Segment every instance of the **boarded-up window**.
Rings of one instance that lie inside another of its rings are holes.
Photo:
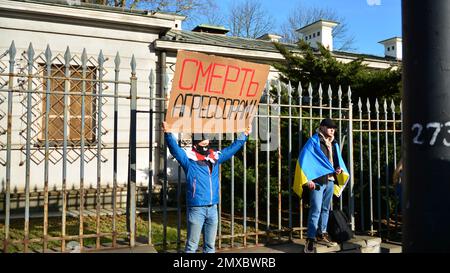
[[[82,104],[82,98],[83,82],[85,83],[84,110],[84,131],[85,141],[92,142],[95,140],[94,128],[95,102],[95,98],[89,94],[95,94],[95,82],[91,81],[95,79],[96,69],[91,67],[87,68],[85,81],[82,80],[82,66],[70,66],[70,76],[69,80],[65,81],[65,67],[62,65],[53,65],[51,71],[51,82],[49,99],[50,99],[49,121],[48,132],[49,141],[60,142],[64,139],[64,95],[55,93],[56,92],[64,92],[66,82],[68,85],[68,91],[72,94],[67,97],[68,105],[67,120],[68,118],[67,138],[73,145],[81,140]],[[42,107],[43,113],[41,140],[45,140],[45,131],[46,97],[44,94]],[[43,89],[46,90],[47,81],[44,80]],[[46,76],[47,69],[43,70]]]

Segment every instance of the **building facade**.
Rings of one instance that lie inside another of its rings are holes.
[[[19,76],[14,78],[14,89],[26,91],[27,55],[31,44],[34,51],[34,73],[42,75],[46,72],[45,63],[47,46],[51,49],[54,75],[64,77],[64,65],[65,55],[70,52],[71,75],[80,74],[83,51],[87,53],[89,76],[92,81],[98,78],[99,55],[104,56],[102,83],[105,94],[113,94],[117,55],[120,55],[119,82],[129,82],[132,70],[130,64],[134,55],[138,96],[165,98],[170,94],[170,81],[174,73],[177,50],[188,50],[268,64],[284,60],[273,44],[280,36],[269,34],[253,39],[226,36],[226,29],[202,25],[191,31],[182,30],[183,16],[173,14],[132,11],[64,1],[36,1],[22,0],[18,1],[0,0],[0,48],[2,71],[2,91],[8,90],[8,52],[13,41],[17,51],[14,70]],[[90,112],[89,107],[97,107],[98,103],[91,99],[85,106],[86,116],[85,121],[87,145],[84,170],[86,184],[96,186],[98,178],[98,151],[101,153],[101,186],[107,186],[113,183],[112,149],[114,132],[114,107],[113,98],[104,97],[102,101],[102,130],[96,128],[96,110]],[[161,111],[164,106],[160,99],[154,102],[153,129],[149,129],[148,115],[137,115],[137,184],[147,185],[149,169],[155,170],[155,174],[162,170],[164,162],[160,125],[162,117]],[[20,192],[24,190],[26,175],[24,160],[26,156],[26,115],[28,111],[24,93],[14,93],[13,100],[11,155],[11,186]],[[31,106],[33,124],[31,136],[31,188],[41,190],[44,186],[42,145],[45,101],[37,92]],[[55,113],[50,112],[49,137],[54,143],[51,155],[49,187],[60,189],[63,159],[61,142],[62,106],[61,97],[55,97],[50,107]],[[73,118],[73,124],[68,129],[69,146],[66,156],[69,162],[66,169],[67,187],[76,189],[80,182],[80,156],[76,142],[80,140],[79,119],[80,106],[76,99],[69,97],[69,123]],[[125,99],[118,101],[117,154],[118,160],[117,181],[121,186],[127,182],[128,146],[130,123],[129,102]],[[398,64],[398,59],[389,56],[384,57],[333,51],[338,61],[349,62],[362,56],[370,68],[387,68]],[[310,41],[323,40],[332,45],[331,29],[336,23],[321,20],[301,29]],[[2,92],[0,125],[4,130],[0,138],[2,163],[6,162],[7,114],[6,92]],[[169,182],[178,179],[178,164],[169,155],[168,162]],[[127,97],[130,93],[130,86],[125,84],[119,86],[117,95]],[[150,133],[153,135],[153,162],[149,162],[148,150]],[[138,100],[137,109],[148,110],[151,102],[147,100]],[[33,83],[34,90],[44,91],[45,83],[42,78]],[[269,81],[279,78],[278,73],[272,66],[269,75]],[[95,139],[100,131],[102,143],[99,151]],[[54,87],[53,91],[64,91],[62,79],[58,87]],[[6,170],[2,166],[0,175],[4,181]],[[95,86],[90,86],[87,92],[98,92]],[[77,92],[76,84],[72,82],[73,88],[69,87],[71,92]],[[286,44],[293,51],[297,50],[295,45]],[[321,36],[309,38],[310,33]]]

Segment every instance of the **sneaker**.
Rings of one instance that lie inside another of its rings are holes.
[[[317,237],[317,241],[323,243],[327,246],[329,247],[333,247],[338,245],[337,243],[332,241],[329,237],[328,233],[324,233],[322,234],[318,234]]]
[[[307,238],[306,240],[306,244],[304,249],[304,253],[314,253],[315,249],[315,245],[316,241],[313,239]]]

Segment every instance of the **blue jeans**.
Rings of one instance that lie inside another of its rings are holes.
[[[329,215],[330,206],[333,194],[334,188],[334,181],[328,181],[328,184],[320,185],[321,186],[319,190],[314,190],[310,191],[310,207],[308,219],[308,224],[307,237],[311,239],[316,239],[317,232],[322,233],[326,233]]]
[[[198,247],[199,242],[201,233],[203,235],[203,253],[215,253],[215,241],[217,232],[218,222],[218,217],[217,204],[212,206],[187,207],[187,239],[185,249],[185,253],[195,253]]]

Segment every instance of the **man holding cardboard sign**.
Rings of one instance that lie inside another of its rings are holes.
[[[203,253],[215,253],[215,242],[217,231],[218,218],[217,205],[219,202],[219,165],[230,159],[235,153],[239,151],[247,140],[251,131],[251,127],[247,128],[243,134],[228,147],[219,151],[215,151],[209,147],[209,139],[207,139],[200,134],[194,134],[192,141],[193,145],[191,149],[183,149],[179,147],[176,140],[173,135],[167,131],[167,123],[163,121],[163,129],[165,133],[165,140],[170,152],[177,160],[182,167],[186,175],[187,226],[187,237],[185,249],[185,253],[195,253],[197,249],[201,234],[203,234]]]
[[[251,132],[251,123],[257,108],[268,73],[268,66],[202,54],[193,52],[178,51],[176,67],[166,120],[163,124],[163,129],[165,133],[165,140],[170,151],[182,167],[186,175],[187,225],[187,236],[185,252],[189,253],[197,251],[201,233],[203,233],[203,253],[215,253],[215,241],[217,232],[218,218],[217,205],[219,201],[219,165],[229,159],[242,148]],[[202,134],[219,133],[234,133],[244,132],[228,147],[220,151],[215,151],[209,147],[209,140]],[[192,149],[183,149],[178,146],[177,142],[171,132],[185,132],[192,133]]]

